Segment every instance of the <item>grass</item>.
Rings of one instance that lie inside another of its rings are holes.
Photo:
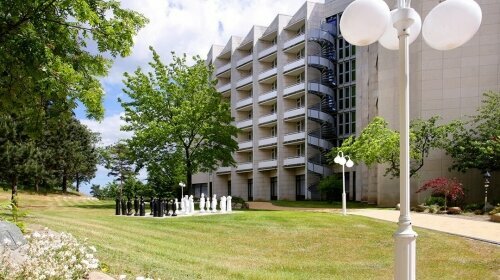
[[[308,200],[304,201],[292,201],[280,200],[278,201],[272,201],[272,204],[276,206],[286,207],[309,208],[329,208],[342,209],[342,202],[336,201],[330,203],[326,201],[312,201]],[[346,207],[349,209],[357,208],[355,209],[366,208],[376,208],[376,206],[367,204],[366,203],[358,202],[347,201]]]
[[[395,224],[357,216],[343,216],[338,214],[294,211],[243,211],[228,215],[163,219],[114,216],[113,201],[98,201],[72,196],[35,196],[21,193],[21,207],[29,212],[28,224],[46,226],[57,231],[67,231],[97,247],[99,260],[109,266],[111,275],[127,274],[131,276],[147,275],[163,279],[391,279],[393,274],[393,234],[396,228]],[[497,279],[500,271],[500,247],[492,245],[422,229],[418,229],[419,237],[417,243],[417,279]],[[8,199],[8,194],[0,192],[0,201]]]

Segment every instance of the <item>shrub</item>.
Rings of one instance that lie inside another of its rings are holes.
[[[440,206],[437,204],[432,204],[434,205],[430,205],[428,209],[429,211],[429,213],[437,213],[441,210],[441,206]]]
[[[447,199],[450,199],[452,201],[456,201],[459,197],[464,196],[462,185],[457,179],[450,179],[443,177],[440,177],[427,181],[423,186],[418,189],[416,193],[422,192],[431,189],[433,196],[444,196],[444,209],[446,212],[447,206]]]
[[[484,203],[480,204],[476,203],[471,203],[473,204],[467,204],[464,208],[464,212],[474,212],[478,210],[482,210],[484,207]]]
[[[489,214],[489,215],[493,215],[499,213],[500,213],[500,204],[496,204],[498,205],[490,211]]]
[[[20,248],[20,252],[14,253],[7,249],[0,253],[0,279],[83,279],[92,269],[97,269],[99,263],[94,254],[97,249],[78,242],[71,234],[65,233],[57,233],[46,230],[27,235],[28,244]],[[19,261],[19,254],[21,253],[23,261]],[[17,262],[12,260],[17,259]]]
[[[244,199],[240,198],[242,197],[233,196],[231,202],[237,204],[243,204],[245,203]]]
[[[444,206],[445,201],[444,197],[439,197],[431,196],[426,200],[425,205],[431,206],[432,205]]]
[[[319,183],[319,189],[321,193],[326,195],[326,199],[330,204],[334,201],[340,201],[342,197],[342,180],[337,177],[338,176],[332,175],[334,176],[329,176],[322,179]]]

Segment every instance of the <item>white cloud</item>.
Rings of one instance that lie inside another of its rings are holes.
[[[103,80],[107,83],[119,84],[123,78],[123,72],[133,72],[138,66],[146,67],[151,58],[149,46],[153,46],[166,63],[170,60],[170,52],[174,51],[178,54],[186,53],[188,56],[199,55],[204,58],[213,44],[225,45],[232,35],[243,37],[248,33],[253,25],[268,26],[278,13],[292,15],[306,2],[302,0],[178,0],[161,1],[155,0],[123,0],[122,6],[139,12],[146,16],[150,22],[145,28],[141,29],[135,39],[135,45],[131,56],[117,59],[108,77]],[[323,2],[318,0],[314,2]]]
[[[120,127],[126,123],[121,118],[125,113],[120,113],[106,117],[101,121],[90,120],[86,119],[80,120],[83,124],[87,126],[92,131],[100,133],[101,139],[100,146],[106,146],[115,143],[121,139],[126,139],[132,136],[132,132],[122,131],[121,132]]]

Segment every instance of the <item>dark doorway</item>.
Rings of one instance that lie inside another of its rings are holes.
[[[299,201],[305,200],[305,175],[297,175],[296,178],[296,200]]]
[[[231,196],[231,183],[230,179],[227,183],[227,195],[230,196]]]
[[[248,201],[253,201],[253,181],[252,179],[248,179],[247,192],[248,190]]]
[[[271,177],[270,180],[270,200],[277,200],[278,198],[278,192],[277,181],[277,177]]]

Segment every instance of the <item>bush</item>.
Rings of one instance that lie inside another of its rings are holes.
[[[500,213],[500,204],[496,204],[498,205],[490,211],[489,214],[489,215],[493,215],[499,213]]]
[[[234,196],[232,196],[232,198],[231,202],[234,204],[244,204],[245,202],[245,200],[240,197]]]
[[[471,204],[467,204],[464,208],[464,212],[474,212],[478,210],[482,211],[483,208],[484,210],[484,203],[481,204],[475,203]]]
[[[431,196],[426,200],[425,205],[431,206],[432,205],[444,206],[445,201],[443,197],[439,197]]]
[[[342,197],[342,180],[337,177],[337,176],[334,175],[323,178],[319,183],[319,189],[322,194],[326,195],[326,199],[330,204],[334,201],[341,201]]]
[[[457,179],[450,179],[443,177],[439,177],[428,181],[421,187],[415,192],[417,193],[422,192],[428,190],[432,190],[432,196],[444,196],[444,208],[445,212],[447,208],[447,200],[455,201],[460,198],[464,196],[464,193],[462,185]]]
[[[12,257],[16,254],[8,249],[4,250],[0,255],[0,279],[83,279],[92,270],[98,268],[99,261],[94,256],[96,249],[93,247],[88,247],[84,244],[79,243],[71,234],[65,233],[57,233],[46,230],[27,235],[28,244],[19,249],[23,260],[19,262],[19,257]]]

